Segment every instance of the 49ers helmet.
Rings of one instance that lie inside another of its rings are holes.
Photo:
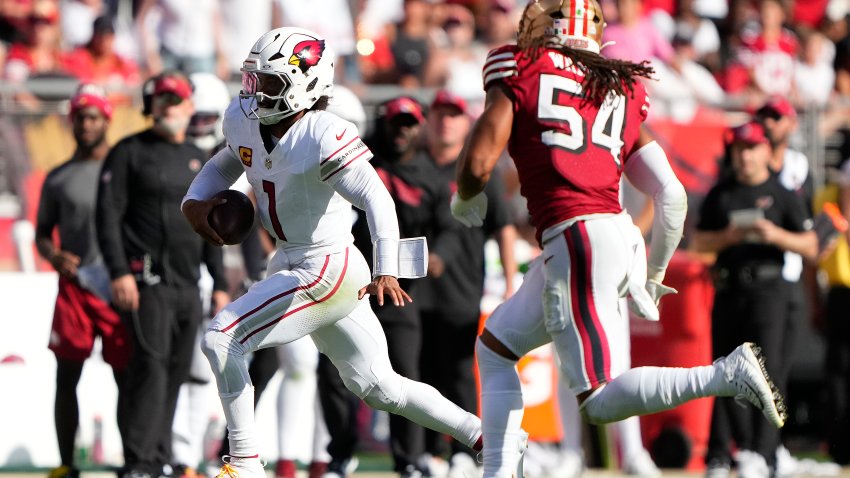
[[[335,54],[322,37],[316,33],[302,28],[286,27],[272,30],[259,38],[244,61],[242,69],[242,87],[240,98],[250,100],[241,102],[242,108],[247,117],[258,120],[264,124],[273,124],[300,111],[310,108],[323,96],[331,96],[333,88]],[[260,91],[261,82],[259,75],[274,75],[282,82],[280,91]]]
[[[517,35],[517,43],[520,48],[526,48],[538,44],[542,46],[548,44],[560,44],[571,48],[599,53],[602,42],[602,35],[605,24],[601,8],[597,0],[531,0],[525,9],[521,18]]]

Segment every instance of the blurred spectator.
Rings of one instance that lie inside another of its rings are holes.
[[[802,27],[812,29],[816,29],[820,27],[826,13],[827,7],[831,0],[808,0],[802,1],[798,0],[792,3],[793,7],[792,16],[793,23],[797,28]]]
[[[813,260],[817,253],[817,237],[809,229],[809,215],[802,200],[782,186],[769,169],[772,151],[770,142],[761,124],[754,121],[735,128],[731,134],[730,149],[732,174],[711,189],[702,206],[693,245],[697,251],[718,254],[713,270],[716,293],[712,317],[713,355],[717,358],[726,354],[742,341],[750,341],[759,345],[767,363],[767,371],[771,377],[780,377],[787,358],[784,351],[788,302],[788,284],[782,277],[785,250],[794,252]],[[749,478],[768,478],[779,441],[779,430],[757,417],[759,410],[739,408],[730,398],[717,398],[714,403],[708,452],[706,456],[709,477],[728,476],[731,461],[730,446],[733,436],[738,449],[738,476]]]
[[[60,48],[59,11],[51,2],[41,2],[42,7],[33,11],[29,19],[29,28],[26,42],[12,44],[8,51],[4,72],[4,78],[17,83],[22,83],[29,78],[40,75],[65,72],[65,58]]]
[[[838,93],[843,96],[850,96],[850,11],[849,13],[834,23],[833,27],[833,31],[839,39],[836,43],[836,54],[834,63],[834,67],[836,74],[835,86]]]
[[[797,98],[800,104],[822,107],[826,105],[832,94],[835,83],[835,71],[833,67],[833,62],[835,55],[835,47],[821,32],[811,31],[803,35],[803,47],[797,60],[794,69]]]
[[[615,19],[610,20],[603,33],[603,43],[614,42],[602,49],[602,54],[607,57],[639,63],[656,59],[666,63],[672,61],[674,52],[669,42],[658,32],[649,19],[643,16],[641,0],[617,0],[617,15]]]
[[[76,390],[82,373],[84,361],[90,356],[96,337],[101,337],[103,358],[111,366],[121,394],[122,377],[131,353],[129,338],[118,314],[110,307],[109,277],[98,247],[95,232],[95,199],[101,165],[109,150],[106,135],[113,110],[102,91],[84,85],[71,100],[70,118],[77,149],[69,160],[51,171],[43,184],[36,228],[36,248],[59,274],[59,284],[49,346],[56,356],[57,363],[54,414],[61,466],[51,471],[49,478],[79,478],[79,471],[74,465],[74,447],[79,425],[79,408]],[[54,233],[58,229],[59,245],[54,240]]]
[[[335,67],[337,81],[342,83],[359,82],[360,77],[357,65],[358,61],[355,48],[356,39],[353,20],[349,4],[346,0],[312,0],[308,9],[301,0],[276,0],[279,5],[282,25],[295,26],[313,31],[325,38],[328,44],[332,46],[337,56]]]
[[[425,283],[427,295],[419,302],[422,309],[422,354],[420,365],[422,380],[434,386],[448,398],[466,410],[473,412],[478,408],[474,371],[474,347],[481,315],[480,305],[484,290],[484,244],[491,236],[498,241],[505,282],[504,298],[513,294],[516,269],[514,250],[517,233],[510,220],[501,175],[494,171],[485,190],[487,195],[487,212],[482,228],[461,228],[455,233],[459,252],[454,260],[444,263],[445,270],[441,275],[429,277]],[[455,175],[456,163],[472,125],[467,101],[442,89],[436,95],[429,110],[424,153],[437,167],[443,182],[453,193],[456,189]],[[474,453],[460,442],[452,441],[450,447],[450,478],[461,478],[479,473]],[[444,453],[445,441],[442,436],[426,430],[426,451],[433,456],[440,456]]]
[[[102,170],[97,201],[98,240],[110,274],[113,302],[130,325],[134,348],[119,409],[125,417],[122,439],[125,463],[124,478],[148,478],[161,476],[164,466],[171,463],[171,430],[180,386],[188,377],[197,329],[203,316],[198,284],[202,261],[214,279],[213,312],[218,312],[229,300],[220,249],[206,242],[195,233],[180,212],[181,199],[206,158],[201,150],[187,142],[186,131],[194,111],[191,84],[185,75],[170,70],[151,80],[151,93],[148,111],[154,120],[151,128],[123,139],[110,151]]]
[[[66,49],[72,49],[78,47],[84,46],[89,43],[94,32],[92,25],[96,19],[107,14],[108,12],[103,0],[60,0],[62,15],[61,20],[62,42]]]
[[[448,207],[451,192],[430,160],[419,148],[425,119],[422,106],[410,97],[402,96],[386,102],[382,107],[373,133],[366,141],[376,156],[372,161],[379,176],[394,200],[401,238],[426,237],[429,251],[428,277],[440,277],[447,266],[460,260],[462,252],[456,233],[461,227],[451,216]],[[401,279],[400,284],[414,300],[411,304],[394,308],[377,306],[376,297],[370,297],[372,308],[380,321],[386,335],[390,359],[394,370],[413,380],[418,380],[420,375],[420,356],[422,352],[424,320],[421,315],[422,289],[428,285],[422,280]],[[394,468],[403,478],[422,477],[417,467],[417,461],[424,451],[424,428],[399,415],[391,414],[390,419],[390,450],[393,456]],[[355,244],[367,258],[372,256],[372,241],[365,212],[357,210],[359,218],[353,229]],[[446,394],[447,398],[457,403],[452,395]]]
[[[213,409],[211,399],[213,387],[211,369],[200,348],[202,333],[206,328],[205,324],[210,315],[209,298],[214,282],[204,268],[200,282],[201,295],[208,302],[203,304],[204,320],[201,326],[194,332],[196,336],[188,379],[180,388],[172,426],[172,453],[171,462],[174,478],[198,478],[197,470],[205,458],[205,435]],[[189,76],[193,86],[192,98],[195,108],[187,130],[187,138],[209,158],[223,146],[224,137],[222,127],[224,113],[232,98],[222,80],[210,73],[196,73]]]
[[[794,63],[799,46],[795,33],[783,27],[786,17],[784,8],[780,0],[763,0],[760,5],[759,24],[746,24],[740,35],[741,44],[737,54],[737,60],[746,72],[728,83],[726,88],[729,93],[743,93],[750,97],[748,102],[762,102],[764,97],[772,95],[790,96],[794,89]]]
[[[691,121],[699,111],[700,104],[719,106],[725,101],[725,93],[711,73],[703,66],[696,61],[696,55],[691,38],[685,37],[684,32],[680,32],[674,39],[675,54],[670,65],[658,62],[653,65],[655,69],[654,77],[657,81],[645,82],[653,100],[653,115],[668,117],[680,123],[686,123]]]
[[[27,41],[27,32],[30,28],[30,16],[32,12],[33,2],[29,0],[4,0],[0,2],[0,41],[6,45],[23,42]]]
[[[846,231],[843,237],[839,239],[835,251],[822,262],[822,266],[827,275],[829,286],[823,319],[825,323],[820,324],[827,344],[826,357],[824,367],[826,374],[824,382],[827,388],[827,438],[829,455],[837,463],[843,466],[850,464],[850,436],[847,432],[850,427],[850,351],[850,323],[847,319],[847,311],[850,305],[850,231]],[[843,161],[837,184],[827,186],[822,199],[838,203],[845,218],[850,218],[850,157]]]
[[[426,68],[431,60],[432,55],[431,24],[432,7],[424,0],[404,0],[404,14],[402,20],[392,29],[388,38],[392,54],[394,66],[394,81],[405,88],[413,88],[422,86],[425,80]]]
[[[516,35],[516,26],[519,21],[519,17],[521,10],[515,8],[512,0],[490,0],[490,4],[487,10],[487,20],[485,34],[485,40],[488,50],[502,45],[514,42]]]
[[[223,44],[227,58],[228,66],[231,77],[241,77],[240,69],[246,56],[256,40],[274,27],[282,26],[282,19],[275,20],[280,14],[279,2],[275,0],[251,0],[251,15],[245,14],[245,0],[221,0],[222,32],[224,39]]]
[[[676,24],[676,33],[673,38],[687,38],[693,50],[693,60],[715,69],[719,67],[719,52],[721,44],[718,30],[713,22],[698,15],[696,8],[697,0],[682,0],[682,6]]]
[[[773,97],[755,112],[755,119],[764,126],[772,151],[769,167],[783,187],[797,196],[803,204],[809,219],[813,203],[814,187],[810,171],[809,161],[805,154],[790,148],[789,141],[798,126],[797,114],[791,102],[782,97]],[[785,251],[781,277],[786,283],[786,309],[784,314],[776,318],[776,326],[785,328],[782,347],[783,355],[782,365],[778,374],[770,376],[779,389],[784,391],[788,400],[788,381],[800,335],[809,318],[809,305],[806,297],[807,291],[817,287],[816,281],[811,260],[805,265],[801,256],[795,252]],[[779,453],[790,455],[781,443]]]
[[[135,63],[116,54],[114,50],[115,31],[112,21],[109,17],[104,16],[96,19],[93,24],[91,40],[84,46],[77,48],[68,54],[66,60],[68,72],[78,78],[82,82],[99,84],[114,89],[125,90],[125,94],[129,96],[128,88],[137,88],[140,83],[139,71]]]
[[[479,100],[483,103],[484,94],[480,79],[487,53],[486,47],[475,40],[476,27],[474,17],[470,10],[463,6],[448,4],[446,8],[446,16],[442,24],[442,29],[438,31],[441,38],[437,43],[437,47],[432,53],[432,59],[429,63],[425,81],[426,85],[446,88],[456,94],[468,100]]]
[[[188,74],[199,72],[213,73],[224,79],[230,76],[227,57],[224,48],[220,4],[218,0],[141,0],[136,20],[146,67],[149,74],[157,74],[164,70],[178,70]],[[148,19],[154,8],[158,7],[161,14],[156,36],[151,30]],[[159,39],[159,44],[155,43],[154,38]]]

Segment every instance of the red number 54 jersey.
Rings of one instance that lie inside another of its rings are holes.
[[[610,93],[606,101],[598,105],[583,99],[583,73],[555,49],[546,49],[534,60],[513,45],[507,45],[490,51],[483,71],[485,91],[501,82],[513,98],[514,118],[508,150],[516,165],[521,183],[521,193],[527,200],[532,223],[536,227],[538,239],[546,228],[574,217],[594,213],[617,213],[621,211],[619,196],[619,182],[624,163],[632,152],[648,109],[648,99],[643,85],[636,81],[633,91],[624,97]]]

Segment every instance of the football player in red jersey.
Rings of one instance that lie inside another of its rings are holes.
[[[485,478],[518,476],[526,436],[520,428],[524,406],[515,361],[534,348],[553,341],[568,384],[579,400],[581,413],[592,423],[605,423],[671,408],[691,399],[708,396],[745,396],[776,426],[784,425],[784,403],[764,370],[757,346],[747,343],[713,365],[691,368],[640,367],[611,379],[608,332],[619,326],[618,297],[627,296],[634,311],[647,319],[658,320],[657,299],[674,291],[662,284],[667,265],[681,237],[686,211],[686,196],[661,147],[641,128],[649,103],[638,77],[649,77],[653,71],[646,65],[607,59],[599,55],[604,20],[597,0],[533,0],[526,8],[519,26],[517,44],[491,50],[484,69],[485,110],[474,127],[458,163],[458,190],[452,201],[452,214],[467,226],[479,226],[487,212],[483,188],[502,150],[507,147],[516,164],[521,184],[543,253],[531,266],[518,293],[494,311],[476,345],[481,380]],[[636,187],[652,198],[656,212],[648,260],[641,234],[619,204],[619,180],[623,172]]]

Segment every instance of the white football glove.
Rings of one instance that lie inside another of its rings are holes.
[[[676,289],[666,286],[661,283],[651,279],[648,279],[646,283],[646,288],[650,296],[654,301],[657,306],[661,298],[666,295],[671,294],[677,294],[678,292]]]
[[[450,206],[453,217],[458,221],[468,227],[479,227],[483,225],[483,221],[486,216],[487,210],[487,200],[486,195],[483,191],[467,200],[461,199],[456,191],[452,196]]]

